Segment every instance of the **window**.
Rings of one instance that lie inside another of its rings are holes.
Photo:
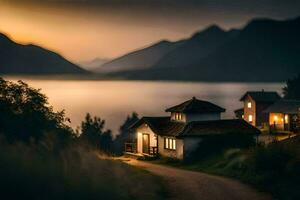
[[[253,121],[253,116],[251,115],[250,114],[248,119],[250,123],[251,122]]]
[[[179,121],[182,120],[183,117],[181,113],[175,113],[175,120]]]
[[[289,121],[289,117],[286,113],[285,118],[285,123],[287,124]]]
[[[176,140],[171,138],[164,138],[164,140],[165,148],[164,146],[165,149],[176,150]]]
[[[274,122],[275,124],[278,120],[278,116],[276,114],[274,117]]]
[[[250,108],[252,107],[252,103],[250,102],[248,102],[247,107]]]

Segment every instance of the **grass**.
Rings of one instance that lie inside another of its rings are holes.
[[[145,200],[160,199],[164,199],[167,194],[165,189],[163,180],[161,178],[121,162],[107,159],[99,159],[96,152],[90,152],[77,148],[65,150],[58,156],[49,154],[23,144],[15,145],[0,145],[0,187],[2,196],[9,196],[10,199],[42,199],[46,200],[55,199],[92,199],[105,199],[109,200],[120,199],[141,199]]]
[[[265,147],[261,146],[243,150],[237,149],[229,149],[225,150],[221,153],[214,153],[197,161],[189,162],[184,162],[176,160],[163,158],[155,162],[160,164],[164,164],[189,170],[199,171],[222,176],[234,178],[251,185],[260,190],[271,194],[275,199],[284,200],[296,200],[300,199],[300,144],[300,137],[295,138],[283,142],[275,143]]]

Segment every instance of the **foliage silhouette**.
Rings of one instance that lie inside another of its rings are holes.
[[[48,100],[46,96],[40,93],[40,89],[35,89],[20,81],[16,83],[3,80],[5,79],[0,78],[0,134],[4,135],[9,142],[22,141],[28,142],[31,140],[38,141],[45,138],[45,137],[54,139],[55,138],[62,144],[67,143],[73,139],[75,135],[73,131],[66,123],[68,120],[65,116],[64,111],[54,112],[52,107],[48,105]]]
[[[295,99],[300,100],[300,74],[297,75],[297,76],[292,79],[290,79],[286,82],[286,86],[283,89],[284,97],[287,99]]]
[[[105,122],[105,121],[98,117],[93,117],[88,113],[87,112],[85,119],[82,123],[80,128],[76,131],[80,134],[79,139],[79,141],[83,144],[93,148],[101,150],[109,154],[112,150],[112,135],[111,130],[104,130]]]

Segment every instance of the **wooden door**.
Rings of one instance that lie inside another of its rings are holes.
[[[143,147],[142,145],[143,149],[143,153],[149,154],[150,143],[149,139],[150,140],[149,134],[143,134]]]

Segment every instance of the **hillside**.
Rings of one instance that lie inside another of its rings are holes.
[[[3,74],[74,74],[85,73],[87,72],[64,58],[60,55],[56,53],[40,47],[33,45],[24,45],[18,44],[13,41],[5,35],[0,33],[0,73]]]
[[[141,69],[133,71],[128,71],[124,70],[110,75],[121,76],[130,79],[169,80],[186,80],[209,81],[284,81],[289,78],[300,72],[300,59],[299,55],[300,49],[300,18],[283,21],[279,21],[266,19],[257,19],[250,22],[240,30],[233,30],[225,31],[215,26],[209,28],[196,34],[190,38],[185,40],[179,47],[166,54],[154,64],[146,69]]]

